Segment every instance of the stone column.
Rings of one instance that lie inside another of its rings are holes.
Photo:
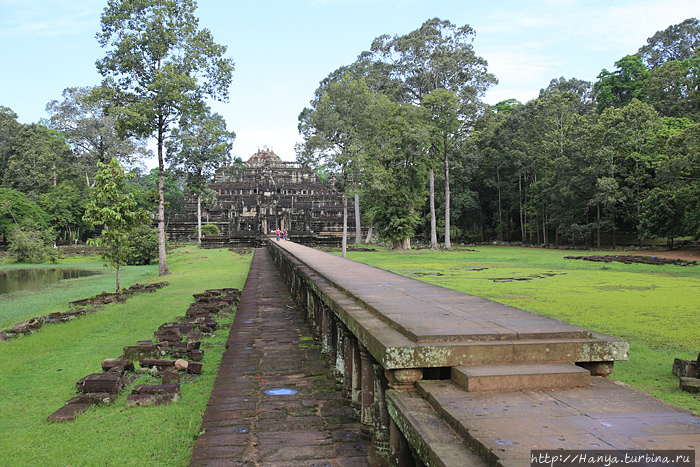
[[[366,439],[371,439],[373,434],[374,428],[374,372],[372,364],[372,357],[368,351],[361,342],[358,342],[360,350],[361,368],[361,423],[360,436]]]
[[[334,368],[335,378],[339,390],[344,388],[345,370],[345,350],[346,346],[345,344],[347,333],[348,332],[343,323],[336,319],[336,329],[337,333],[336,344],[336,359]]]
[[[374,430],[369,462],[372,467],[388,467],[390,459],[390,423],[391,419],[387,409],[386,396],[386,391],[388,387],[388,383],[384,375],[384,369],[382,365],[373,361],[374,381]]]
[[[391,418],[390,423],[390,465],[393,467],[414,467],[415,463],[408,443],[405,437],[396,423]]]
[[[388,386],[390,389],[401,390],[410,390],[415,388],[416,382],[422,379],[423,373],[423,369],[393,369],[391,370],[385,370],[385,376],[388,381]]]
[[[357,338],[353,336],[352,341],[352,379],[351,402],[354,407],[360,412],[360,419],[361,417],[361,413],[362,373],[362,369],[360,348],[360,344]]]
[[[347,329],[343,343],[344,369],[343,390],[342,390],[344,397],[352,401],[353,381],[353,362],[354,350],[352,341],[354,337]]]

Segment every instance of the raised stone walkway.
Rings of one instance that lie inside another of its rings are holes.
[[[328,376],[329,371],[303,320],[266,249],[256,249],[249,273],[211,396],[202,424],[203,433],[196,442],[190,467],[206,466],[329,467],[360,467],[368,465],[369,443],[359,438],[360,423],[352,417],[353,408],[342,397],[335,384]],[[264,392],[271,389],[293,389],[296,395],[269,395]]]

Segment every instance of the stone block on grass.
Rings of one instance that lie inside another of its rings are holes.
[[[93,393],[106,392],[112,394],[119,394],[126,380],[121,374],[117,373],[106,372],[87,375],[76,383],[76,391],[81,394],[88,393]]]
[[[131,408],[139,406],[154,406],[177,402],[180,400],[180,393],[175,393],[173,394],[168,393],[164,394],[129,394],[127,397],[126,408]]]
[[[80,404],[67,404],[62,407],[48,417],[47,419],[49,422],[58,423],[73,421],[79,414],[84,412],[93,404],[87,403]]]
[[[104,405],[109,405],[116,399],[117,395],[104,392],[99,393],[92,393],[82,394],[74,397],[68,400],[65,404],[88,404],[95,405],[99,404]]]

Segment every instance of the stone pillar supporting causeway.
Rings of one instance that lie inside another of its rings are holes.
[[[361,423],[360,436],[366,439],[371,439],[374,431],[374,372],[372,358],[369,352],[362,343],[358,341],[360,353],[361,365],[361,414],[360,421]]]
[[[352,347],[352,359],[353,363],[352,370],[352,381],[351,402],[361,415],[361,409],[362,403],[361,399],[362,389],[362,368],[360,348],[360,344],[357,338],[353,336],[351,339]]]
[[[374,392],[374,430],[369,462],[372,467],[388,467],[390,460],[390,428],[391,418],[387,408],[386,397],[386,391],[388,388],[388,382],[385,377],[383,366],[376,362],[373,362]]]
[[[393,419],[390,419],[390,463],[391,467],[415,467],[415,462],[413,457],[407,440]]]
[[[349,330],[346,330],[343,343],[344,376],[343,383],[343,391],[342,389],[343,396],[352,401],[353,397],[353,360],[354,356],[353,337]]]
[[[345,346],[346,337],[349,332],[343,323],[337,320],[336,321],[336,338],[335,351],[336,355],[335,364],[333,368],[335,379],[340,390],[344,389],[345,371],[345,354],[346,344]]]

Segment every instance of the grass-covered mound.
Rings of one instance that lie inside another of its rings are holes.
[[[629,362],[616,362],[612,377],[648,392],[667,401],[700,412],[699,398],[678,390],[678,378],[670,373],[674,357],[695,359],[700,351],[700,334],[695,324],[700,313],[700,268],[669,265],[626,264],[617,262],[599,263],[564,259],[570,252],[538,249],[484,246],[465,251],[433,252],[429,250],[360,252],[349,252],[349,258],[427,282],[479,296],[629,340],[631,345],[631,357]]]
[[[122,282],[127,286],[134,282],[146,283],[167,280],[171,284],[155,293],[138,295],[121,304],[110,304],[99,312],[62,324],[44,326],[41,332],[0,343],[0,421],[0,437],[3,446],[2,465],[23,466],[187,466],[221,357],[228,329],[221,329],[213,338],[204,341],[203,375],[187,379],[181,386],[182,401],[171,405],[125,409],[126,389],[111,406],[92,408],[70,423],[52,424],[45,419],[75,394],[75,382],[87,374],[101,372],[100,363],[107,358],[121,356],[124,345],[135,345],[138,340],[152,339],[154,331],[162,324],[184,314],[193,299],[192,294],[215,288],[243,288],[252,255],[239,255],[226,250],[204,250],[190,247],[175,250],[169,254],[168,265],[172,274],[158,279],[157,266],[124,267]],[[67,281],[39,292],[22,292],[0,301],[0,319],[13,323],[32,316],[47,314],[51,310],[65,311],[69,301],[87,297],[114,287],[113,273]],[[145,380],[135,383],[156,384]]]

